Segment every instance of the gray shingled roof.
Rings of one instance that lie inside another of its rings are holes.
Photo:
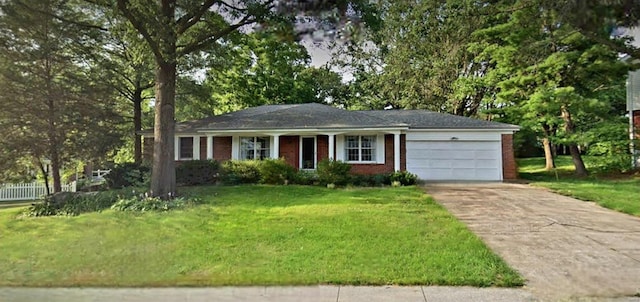
[[[454,115],[424,110],[373,110],[369,111],[358,111],[369,115],[378,117],[397,122],[409,124],[411,129],[506,129],[519,130],[518,126],[509,124],[489,121]]]
[[[402,110],[350,111],[315,103],[279,105],[266,105],[215,116],[199,120],[177,123],[175,132],[182,133],[191,133],[199,131],[257,130],[272,129],[329,129],[352,128],[403,128],[426,129],[499,129],[518,130],[518,126],[507,124],[480,120],[447,114],[433,112],[425,110]]]

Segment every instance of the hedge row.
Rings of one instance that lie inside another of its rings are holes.
[[[405,171],[392,173],[369,175],[354,175],[350,173],[351,165],[340,161],[326,160],[319,162],[316,172],[306,171],[298,171],[293,167],[289,165],[282,159],[267,159],[261,160],[227,161],[221,164],[211,160],[198,160],[183,162],[176,169],[176,184],[187,186],[220,183],[229,185],[246,184],[263,184],[282,185],[289,184],[312,185],[327,185],[344,186],[348,185],[363,186],[399,185],[414,185],[418,179],[415,175]],[[119,188],[131,186],[144,186],[149,179],[150,169],[145,167],[133,164],[127,164],[116,167],[105,177],[110,188]]]

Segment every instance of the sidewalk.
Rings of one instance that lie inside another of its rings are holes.
[[[537,301],[530,293],[522,289],[424,286],[384,286],[380,287],[364,286],[302,286],[298,287],[228,287],[206,288],[0,288],[0,301],[7,302],[39,301],[64,302],[86,301],[99,302],[124,301],[122,302],[155,301],[160,302],[169,301],[202,302],[206,301],[227,302],[247,301],[258,302],[268,301],[279,302],[337,302],[376,302],[380,301],[409,302],[441,301],[446,302],[462,301],[487,302],[516,302]]]

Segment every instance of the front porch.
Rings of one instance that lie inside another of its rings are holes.
[[[190,135],[177,135],[175,141],[175,161],[181,161],[203,159],[214,159],[218,161],[259,159],[270,158],[282,158],[293,167],[304,170],[315,170],[318,162],[324,159],[334,159],[352,164],[352,172],[360,174],[368,174],[387,173],[406,169],[405,148],[405,135],[399,131],[319,132],[294,133],[278,132],[253,132],[215,133],[197,133]],[[147,136],[145,140],[146,150],[153,149],[149,142],[154,140]]]

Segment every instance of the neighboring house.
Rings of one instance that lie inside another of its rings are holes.
[[[267,105],[188,122],[176,123],[175,160],[214,159],[219,161],[272,158],[282,158],[297,169],[314,170],[318,162],[328,158],[351,163],[353,173],[372,174],[406,170],[418,175],[422,180],[470,180],[497,181],[515,179],[517,175],[513,149],[513,133],[519,130],[518,126],[420,110],[348,111],[325,105],[312,103],[288,105]],[[146,156],[150,158],[153,148],[153,133],[144,131]]]

